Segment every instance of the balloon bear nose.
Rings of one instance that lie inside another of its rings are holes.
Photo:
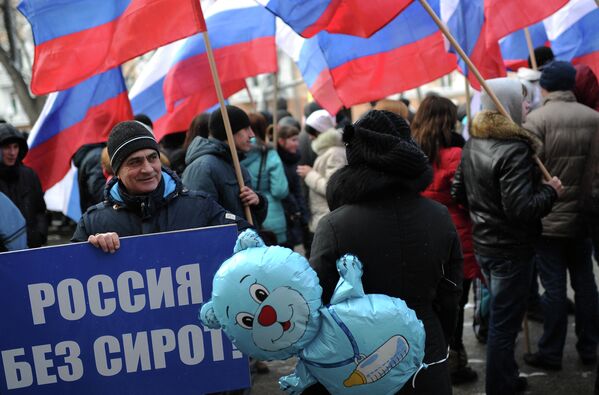
[[[273,307],[267,305],[262,308],[258,318],[258,322],[263,326],[268,326],[272,325],[277,321],[277,317],[276,312]]]

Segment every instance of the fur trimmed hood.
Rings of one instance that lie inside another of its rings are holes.
[[[335,146],[343,147],[344,143],[342,139],[342,134],[341,130],[335,129],[330,129],[325,132],[321,133],[311,144],[312,149],[317,155],[321,155],[328,149]]]
[[[537,154],[543,144],[534,134],[519,126],[498,112],[494,111],[484,110],[477,114],[473,120],[470,135],[475,138],[504,140],[515,139],[527,142]]]

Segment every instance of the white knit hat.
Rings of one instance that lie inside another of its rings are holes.
[[[306,124],[316,130],[320,133],[322,133],[336,126],[336,119],[325,110],[317,110],[310,114],[306,120]]]

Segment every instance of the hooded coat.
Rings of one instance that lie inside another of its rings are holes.
[[[48,221],[46,215],[46,206],[40,181],[36,173],[29,167],[24,165],[22,162],[28,152],[28,148],[26,140],[20,132],[10,125],[5,124],[0,127],[0,146],[12,142],[17,142],[19,145],[19,153],[17,161],[14,166],[6,166],[0,161],[0,192],[4,193],[19,209],[26,221],[27,225],[27,244],[29,248],[34,248],[39,247],[46,243],[48,230]]]
[[[331,176],[327,189],[327,197],[331,212],[320,220],[313,242],[310,263],[317,273],[323,290],[323,304],[328,303],[339,278],[335,263],[336,259],[347,253],[356,255],[363,263],[363,284],[365,293],[382,294],[402,298],[424,324],[426,337],[424,362],[429,363],[445,359],[447,352],[447,343],[455,328],[462,285],[463,269],[460,241],[446,206],[419,195],[431,182],[432,171],[425,155],[409,137],[409,128],[402,119],[408,134],[402,139],[395,136],[372,137],[373,132],[363,130],[373,126],[367,123],[360,126],[361,130],[352,137],[349,128],[344,133],[344,138],[348,143],[348,165]],[[450,389],[448,373],[431,369],[419,373],[419,379],[437,387],[437,391],[424,390],[418,393],[447,393]],[[446,383],[439,375],[447,374]],[[372,148],[368,153],[365,147]],[[447,369],[441,365],[438,369]]]
[[[541,141],[539,156],[546,166],[549,172],[560,179],[564,188],[564,193],[558,199],[552,209],[550,214],[543,218],[543,236],[551,237],[572,238],[584,237],[586,233],[586,227],[580,211],[579,202],[581,194],[580,190],[582,179],[590,153],[590,149],[593,138],[599,131],[599,113],[584,105],[577,102],[572,91],[555,91],[549,93],[544,99],[541,107],[529,114],[524,127],[536,135]]]
[[[275,150],[269,147],[263,146],[259,146],[252,149],[241,163],[246,167],[252,178],[256,187],[256,191],[265,196],[268,201],[268,208],[266,218],[262,224],[262,229],[274,232],[277,238],[278,244],[287,242],[287,229],[285,215],[282,200],[288,196],[289,190],[288,184],[282,162]]]
[[[305,177],[304,181],[309,189],[309,205],[311,214],[311,218],[309,224],[310,231],[314,232],[320,219],[330,211],[326,199],[326,189],[328,181],[333,174],[347,164],[346,154],[341,132],[335,129],[330,129],[317,137],[312,143],[312,148],[317,154],[317,158],[312,169]]]
[[[301,156],[299,152],[293,154],[284,149],[279,146],[278,153],[283,164],[289,187],[289,195],[282,201],[287,221],[287,245],[292,247],[303,242],[303,229],[308,223],[310,215],[306,203],[304,193],[302,189],[302,181],[297,172],[297,167]]]
[[[421,195],[436,201],[447,207],[460,238],[464,260],[464,277],[467,279],[482,278],[480,267],[476,261],[474,254],[472,239],[472,224],[469,217],[468,210],[458,204],[452,199],[450,191],[452,182],[461,159],[462,153],[463,139],[461,143],[457,141],[452,142],[452,146],[439,148],[438,161],[433,163],[433,181]]]
[[[182,177],[183,184],[189,189],[203,192],[212,198],[224,208],[237,216],[244,218],[245,214],[244,207],[239,197],[240,191],[233,165],[231,154],[227,144],[219,140],[196,137],[189,146],[185,157],[186,167]],[[257,191],[253,185],[250,174],[245,167],[241,166],[242,177],[245,185],[253,189],[258,195],[260,199],[259,205],[251,207],[251,212],[256,224],[262,224],[266,218],[268,206],[266,199]]]
[[[87,241],[89,236],[97,233],[116,232],[120,237],[213,226],[236,223],[240,231],[250,226],[243,218],[228,213],[212,199],[203,193],[186,189],[174,172],[166,168],[162,168],[162,178],[157,189],[148,195],[140,196],[133,196],[128,193],[115,176],[106,186],[104,193],[104,201],[88,209],[79,222],[71,241],[76,242]]]

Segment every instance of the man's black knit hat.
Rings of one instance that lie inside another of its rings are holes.
[[[388,111],[370,110],[352,125],[348,126],[344,129],[343,140],[347,143],[346,152],[349,165],[365,165],[383,172],[400,175],[409,178],[416,178],[427,170],[429,164],[427,157],[411,137],[410,128],[406,121],[398,115]]]
[[[554,61],[546,65],[541,74],[540,80],[539,82],[540,86],[549,92],[558,91],[564,91],[573,90],[575,86],[576,74],[576,69],[569,62],[561,61]]]
[[[137,151],[144,149],[152,149],[159,152],[159,146],[154,136],[147,126],[138,121],[125,121],[116,125],[112,130],[109,136],[107,147],[109,156],[111,161],[111,167],[116,175],[119,169],[128,156]]]
[[[226,105],[227,113],[231,124],[233,135],[241,130],[250,126],[250,120],[245,111],[235,106]],[[226,132],[222,115],[220,108],[211,113],[209,124],[210,133],[216,140],[225,141],[227,140]]]

